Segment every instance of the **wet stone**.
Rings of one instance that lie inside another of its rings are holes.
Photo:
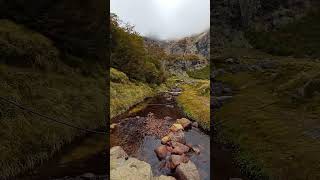
[[[171,151],[175,154],[179,154],[181,155],[189,151],[190,149],[189,147],[185,145],[178,142],[172,142],[173,151]]]
[[[167,156],[169,152],[167,149],[168,148],[164,145],[161,145],[154,150],[156,154],[159,159],[160,160],[165,159]]]

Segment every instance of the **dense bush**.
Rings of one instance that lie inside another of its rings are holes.
[[[116,15],[112,14],[110,18],[111,30],[111,66],[122,71],[127,74],[129,78],[138,80],[143,82],[161,84],[165,79],[165,75],[162,67],[160,61],[161,55],[157,53],[153,53],[154,51],[144,46],[143,38],[139,34],[133,30],[133,26],[129,25],[130,24],[123,25]]]

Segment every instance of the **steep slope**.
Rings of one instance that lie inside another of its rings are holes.
[[[209,31],[206,31],[199,34],[189,37],[181,38],[183,39],[173,40],[161,41],[145,37],[145,43],[149,45],[156,45],[159,47],[164,49],[167,54],[178,55],[188,55],[192,54],[193,55],[197,55],[208,59],[210,54],[210,36]]]
[[[166,54],[166,56],[162,61],[163,66],[172,74],[188,76],[186,72],[191,71],[198,70],[208,66],[208,62],[210,54],[210,43],[209,30],[204,32],[190,37],[182,38],[184,39],[165,41],[161,41],[145,37],[144,40],[146,46],[155,46],[164,50]]]

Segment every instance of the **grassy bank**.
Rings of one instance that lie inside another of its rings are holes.
[[[183,90],[182,94],[176,99],[180,107],[181,106],[186,115],[190,118],[198,122],[200,126],[204,129],[208,131],[210,131],[210,81],[208,80],[192,80],[195,82],[188,84],[186,84],[182,85]]]
[[[136,82],[130,81],[128,77],[124,73],[112,68],[110,72],[111,81],[110,86],[110,99],[111,97],[110,106],[110,117],[112,118],[126,111],[131,107],[136,104],[142,101],[147,97],[152,97],[155,93],[155,89],[151,87],[147,84],[140,82]]]
[[[0,20],[1,25],[0,30],[0,96],[16,102],[34,110],[40,113],[84,128],[93,129],[105,126],[104,118],[105,114],[103,107],[105,103],[105,80],[103,75],[98,73],[98,69],[94,72],[87,73],[80,67],[87,61],[77,56],[77,64],[73,67],[69,66],[70,59],[57,48],[51,40],[40,34],[8,20]],[[66,126],[50,122],[16,108],[0,100],[0,168],[0,179],[5,179],[31,169],[40,163],[45,161],[62,148],[64,144],[70,143],[75,137],[83,135],[84,133]]]
[[[224,122],[218,127],[220,140],[233,144],[237,146],[236,158],[243,172],[249,175],[250,179],[292,179],[299,180],[320,178],[320,170],[319,166],[320,160],[319,150],[320,146],[319,140],[312,137],[308,132],[312,132],[319,125],[320,106],[319,95],[315,92],[310,98],[304,97],[296,98],[300,88],[304,86],[309,80],[313,79],[317,81],[319,77],[318,73],[320,68],[319,64],[306,59],[283,58],[279,57],[270,57],[277,65],[272,69],[262,72],[241,72],[234,74],[229,74],[219,77],[219,80],[231,84],[236,91],[236,93],[232,100],[224,105],[215,115],[216,122]],[[247,54],[239,57],[243,63],[255,63],[262,58],[251,54]],[[312,92],[320,91],[319,86],[314,86]]]

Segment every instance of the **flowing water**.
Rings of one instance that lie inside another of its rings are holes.
[[[119,130],[113,131],[110,135],[110,139],[111,147],[119,145],[128,153],[128,155],[144,161],[151,165],[154,176],[165,175],[172,175],[172,172],[168,169],[164,168],[162,161],[159,161],[154,151],[155,148],[161,145],[161,136],[157,137],[157,136],[148,135],[147,131],[153,131],[153,129],[147,129],[144,121],[140,120],[144,117],[147,117],[150,112],[153,112],[158,121],[163,121],[158,125],[162,127],[165,126],[166,130],[174,123],[176,119],[186,117],[173,99],[170,105],[163,105],[168,103],[168,102],[162,93],[161,95],[148,99],[144,102],[118,117],[114,118],[113,122],[120,124]],[[185,131],[186,142],[199,147],[200,151],[200,155],[194,154],[189,154],[190,160],[196,165],[202,180],[210,180],[210,137],[200,129],[193,127],[192,129]],[[172,117],[170,119],[164,117]],[[163,135],[160,131],[159,133]]]

